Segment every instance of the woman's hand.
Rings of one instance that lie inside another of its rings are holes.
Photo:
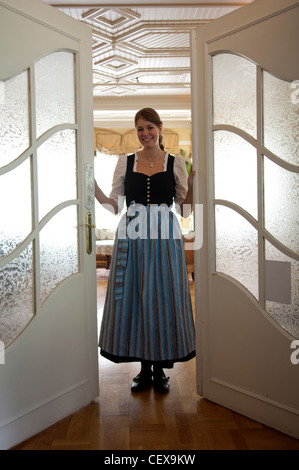
[[[116,214],[119,212],[119,209],[116,202],[111,198],[107,197],[100,188],[97,183],[94,179],[95,185],[95,197],[100,204],[111,213]]]
[[[187,193],[186,198],[183,203],[183,204],[180,205],[181,215],[182,217],[186,218],[190,215],[193,210],[193,181],[195,174],[195,170],[194,172],[192,165],[188,176],[188,189]]]
[[[188,189],[192,189],[193,185],[193,180],[195,175],[195,171],[193,170],[193,166],[191,166],[190,171],[188,177]]]

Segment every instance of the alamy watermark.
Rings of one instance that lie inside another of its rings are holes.
[[[128,207],[126,215],[122,217],[118,225],[118,239],[123,240],[128,239],[149,239],[153,240],[158,239],[182,239],[182,232],[176,215],[172,209],[172,206],[153,204],[146,206],[137,203],[133,203]],[[175,208],[179,216],[188,217],[193,210],[194,218],[194,229],[190,236],[185,237],[185,249],[190,250],[197,250],[201,248],[203,243],[203,204],[196,204],[192,208],[190,204],[184,204],[181,212],[179,205]],[[118,206],[120,210],[122,207],[123,199],[119,197]],[[113,207],[105,204],[105,208],[111,212],[114,212]]]
[[[290,359],[292,364],[294,365],[298,365],[299,363],[299,340],[293,340],[291,344],[291,349],[295,349],[291,354]]]

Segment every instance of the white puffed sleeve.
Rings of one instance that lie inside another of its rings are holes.
[[[121,210],[123,206],[124,200],[124,186],[127,164],[127,155],[121,155],[118,159],[114,172],[112,184],[112,189],[109,196],[110,198],[114,199],[115,202],[119,204],[119,210]],[[122,205],[121,203],[122,198]]]
[[[176,193],[175,200],[174,198],[175,203],[179,205],[183,203],[186,198],[188,190],[188,175],[186,167],[186,165],[184,157],[180,156],[175,156],[174,163],[174,173],[176,188]]]

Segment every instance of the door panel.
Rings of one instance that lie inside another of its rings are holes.
[[[192,39],[193,87],[196,97],[193,101],[193,135],[197,135],[199,160],[194,165],[198,175],[196,198],[204,205],[203,247],[195,256],[195,272],[197,316],[198,392],[203,396],[298,438],[299,434],[299,380],[298,367],[290,357],[299,335],[298,203],[299,179],[298,152],[295,135],[298,128],[298,106],[292,98],[293,84],[299,76],[298,61],[295,61],[298,39],[299,3],[291,0],[279,1],[260,0],[197,30]]]
[[[92,92],[91,29],[39,1],[5,0],[0,2],[0,87],[1,126],[0,137],[1,248],[0,255],[0,339],[5,347],[4,361],[0,365],[0,448],[6,449],[37,433],[63,417],[92,401],[98,394],[96,282],[94,250],[89,254],[86,249],[86,214],[89,210],[94,221],[93,186],[86,187],[85,168],[89,177],[93,170],[93,105]]]

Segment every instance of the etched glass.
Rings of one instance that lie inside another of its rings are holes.
[[[69,52],[62,51],[50,54],[36,62],[35,68],[36,104],[36,111],[37,133],[38,137],[54,126],[65,123],[75,123],[75,86],[74,63],[74,54]]]
[[[299,134],[298,81],[290,83],[275,77],[268,72],[262,71],[262,85],[261,102],[257,103],[256,87],[257,83],[256,66],[248,60],[232,54],[223,53],[213,57],[213,124],[220,126],[231,125],[243,130],[257,139],[257,108],[261,111],[260,116],[262,125],[261,140],[253,146],[231,132],[223,130],[214,130],[214,181],[215,199],[225,200],[243,208],[259,222],[258,227],[263,227],[286,248],[299,253],[299,238],[298,234],[299,220],[299,192],[298,173],[291,168],[286,169],[270,160],[269,156],[263,156],[263,168],[258,176],[257,148],[263,145],[271,152],[289,164],[297,166],[299,162]],[[216,270],[225,273],[238,281],[244,286],[258,299],[258,286],[261,273],[258,268],[258,234],[256,229],[234,210],[217,204],[215,209],[216,255]],[[264,237],[260,236],[260,240],[265,242],[264,281],[265,291],[265,309],[283,328],[295,337],[299,337],[299,319],[298,306],[299,292],[299,262],[275,249]],[[263,220],[258,220],[258,193],[262,199],[259,202],[264,209]],[[262,184],[258,192],[259,180]],[[258,177],[263,177],[263,183]],[[264,249],[262,244],[260,254]]]
[[[29,147],[29,128],[28,93],[28,72],[26,71],[17,76],[5,81],[0,81],[0,167],[5,166],[15,159]]]
[[[18,336],[34,316],[34,299],[33,266],[33,252],[32,247],[30,244],[26,249],[22,251],[20,255],[15,258],[0,269],[0,339],[6,347]]]
[[[227,200],[232,202],[240,206],[254,217],[257,218],[257,161],[256,150],[253,146],[237,135],[230,132],[222,131],[216,131],[214,134],[214,164],[215,186],[215,198]]]
[[[286,256],[278,250],[270,243],[266,240],[265,245],[265,254],[267,260],[271,260],[287,262],[291,264],[291,303],[286,304],[280,302],[266,301],[266,310],[276,322],[290,334],[299,339],[299,285],[298,281],[299,277],[299,262]]]
[[[72,130],[65,130],[57,133],[50,138],[38,148],[38,177],[39,199],[39,219],[41,219],[52,209],[57,205],[67,200],[76,199],[77,192],[76,177],[76,131]]]
[[[41,296],[42,303],[60,283],[65,279],[78,271],[78,246],[77,227],[78,223],[77,218],[77,206],[71,206],[62,210],[53,217],[42,229],[40,235],[40,274]]]
[[[25,238],[30,232],[32,228],[31,205],[31,173],[30,158],[13,170],[0,176],[0,218],[1,222],[0,227],[0,257],[7,255],[17,247]]]
[[[247,59],[234,54],[223,53],[213,56],[213,110],[214,112],[213,123],[229,125],[239,128],[256,138],[256,66]]]
[[[292,164],[299,165],[299,105],[298,93],[294,89],[293,84],[277,78],[267,72],[263,72],[264,96],[264,108],[263,112],[264,118],[264,144],[266,148],[279,157]]]
[[[216,271],[225,273],[238,281],[244,286],[258,299],[258,248],[257,231],[241,216],[236,212],[224,206],[216,205],[215,210],[216,254]]]
[[[76,117],[75,102],[75,57],[73,53],[60,51],[48,55],[31,66],[35,79],[30,81],[29,69],[15,77],[5,81],[0,81],[0,168],[15,160],[32,145],[33,149],[24,162],[0,175],[0,257],[3,265],[0,269],[0,339],[7,346],[21,333],[36,313],[34,285],[40,281],[42,302],[46,299],[55,287],[67,277],[78,271],[77,170],[76,129],[59,130],[41,145],[34,132],[36,123],[37,137],[56,126],[74,127]],[[39,227],[35,225],[34,240],[29,246],[20,248],[22,242],[26,246],[26,238],[32,231],[32,224],[36,219],[35,209],[39,211],[40,220],[59,204],[74,199],[76,205],[63,209],[51,219],[39,232]],[[23,251],[5,264],[5,257],[18,247]],[[32,127],[30,123],[30,111],[32,111]],[[35,104],[33,110],[30,104]]]
[[[288,248],[298,253],[299,251],[299,235],[298,231],[299,223],[299,177],[298,173],[294,173],[280,167],[265,157],[264,160],[264,195],[265,217],[265,227],[267,231]]]

